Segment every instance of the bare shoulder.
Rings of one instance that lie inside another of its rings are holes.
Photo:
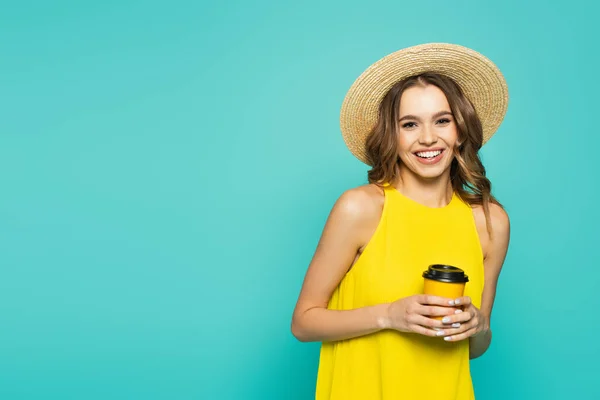
[[[499,205],[494,203],[490,203],[489,207],[490,211],[490,217],[492,221],[493,227],[502,230],[504,230],[508,228],[510,224],[509,216],[508,215],[504,208]],[[472,206],[473,212],[477,222],[485,224],[485,216],[483,206],[479,205]]]
[[[344,214],[348,217],[363,219],[367,219],[374,214],[376,215],[381,213],[384,201],[384,196],[383,189],[373,184],[368,184],[349,189],[342,194],[336,203],[336,207]]]
[[[317,248],[308,268],[294,313],[294,320],[298,320],[306,310],[316,307],[326,308],[333,292],[356,261],[365,243],[374,232],[380,218],[384,201],[384,190],[374,185],[365,185],[350,189],[341,194],[335,203],[331,211],[318,244]]]
[[[491,202],[489,206],[490,213],[490,217],[493,233],[493,239],[488,233],[483,206],[479,205],[473,205],[472,208],[475,221],[483,250],[485,255],[489,254],[495,247],[507,247],[510,233],[510,220],[508,214],[504,208],[499,205]]]
[[[380,187],[374,184],[367,184],[350,189],[344,192],[337,201],[332,211],[332,218],[352,231],[360,252],[363,246],[369,241],[377,226],[380,220],[384,203],[384,190]]]

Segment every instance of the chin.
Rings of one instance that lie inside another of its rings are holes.
[[[439,172],[441,173],[432,173],[416,174],[420,177],[424,179],[435,179],[441,177],[443,174],[443,172]]]
[[[425,169],[421,168],[411,169],[411,172],[423,179],[435,179],[440,177],[444,175],[445,171],[450,169],[449,166],[446,168],[435,168]]]

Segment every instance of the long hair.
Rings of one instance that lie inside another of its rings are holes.
[[[380,104],[378,121],[368,136],[366,143],[367,158],[372,168],[368,173],[369,183],[373,183],[379,186],[395,181],[399,174],[401,160],[398,153],[398,123],[401,97],[404,91],[410,87],[433,85],[442,90],[446,97],[457,125],[458,139],[453,150],[454,158],[451,164],[450,175],[452,187],[461,199],[471,205],[482,205],[485,215],[487,231],[492,236],[492,231],[489,208],[489,202],[502,206],[491,194],[491,183],[486,176],[486,172],[478,154],[483,142],[483,132],[482,125],[471,102],[465,97],[460,88],[451,78],[438,74],[429,72],[407,78],[395,84],[388,92]]]

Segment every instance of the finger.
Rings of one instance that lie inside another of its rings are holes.
[[[449,307],[429,306],[420,305],[415,308],[414,312],[421,315],[430,316],[444,316],[453,315],[456,313],[457,309]]]
[[[456,312],[453,314],[445,316],[442,320],[443,324],[450,325],[456,323],[461,323],[461,324],[472,320],[475,315],[471,310],[461,311],[463,310],[457,310],[461,312]]]
[[[443,336],[454,336],[462,333],[468,331],[473,328],[477,326],[475,324],[469,323],[462,324],[460,323],[456,323],[452,325],[441,329],[445,332]]]
[[[412,332],[426,336],[432,337],[436,337],[440,335],[438,335],[438,331],[424,327],[420,325],[414,324],[410,325],[409,326],[409,330],[410,328]]]
[[[408,322],[412,324],[419,325],[428,328],[442,328],[444,324],[440,320],[429,318],[425,316],[417,314],[413,314],[408,316]]]
[[[427,295],[423,294],[417,296],[417,303],[424,305],[445,306],[449,306],[454,305],[456,299],[447,298],[433,295]]]
[[[474,335],[477,331],[477,329],[475,328],[471,328],[465,332],[444,337],[444,341],[455,342],[460,341],[469,338],[469,337]]]
[[[467,306],[471,305],[471,298],[468,296],[464,296],[450,301],[450,305],[454,305]]]

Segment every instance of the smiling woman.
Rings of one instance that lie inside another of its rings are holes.
[[[478,155],[478,151],[483,145],[482,125],[472,104],[465,96],[460,88],[452,79],[440,74],[428,72],[401,80],[391,88],[380,103],[379,112],[381,116],[366,141],[366,151],[369,162],[373,167],[369,174],[369,183],[396,182],[405,167],[413,173],[426,178],[439,176],[449,167],[451,188],[472,205],[482,205],[488,226],[492,227],[489,218],[489,202],[501,205],[491,194],[491,185],[485,174],[485,169]],[[419,169],[420,163],[431,167]],[[467,187],[476,193],[472,195],[467,189]]]
[[[415,165],[415,160],[423,164],[437,167],[422,170],[420,176],[437,176],[450,165],[453,156],[444,150],[454,147],[457,140],[457,131],[450,108],[444,92],[437,87],[427,82],[427,75],[421,75],[403,83],[399,96],[405,95],[399,110],[391,114],[399,113],[400,117],[398,121],[399,127],[394,127],[399,133],[397,137],[398,142],[399,156],[405,166],[416,173],[420,165]],[[385,137],[385,132],[380,133],[376,130],[370,137],[375,138],[379,135]],[[410,86],[411,82],[416,82],[420,86]],[[386,107],[385,99],[381,106]],[[371,151],[378,151],[375,146]],[[440,147],[438,141],[445,145]],[[371,158],[378,158],[374,154]],[[391,138],[397,138],[393,134]]]
[[[503,208],[491,194],[491,186],[477,152],[501,124],[507,105],[506,85],[499,70],[487,58],[467,48],[446,44],[428,44],[401,50],[386,57],[369,67],[351,87],[342,105],[341,120],[342,132],[347,145],[355,156],[372,167],[368,174],[369,184],[345,191],[334,205],[306,275],[292,318],[292,332],[300,341],[322,341],[315,399],[474,399],[469,360],[486,352],[491,340],[490,318],[499,274],[507,252],[509,240],[509,220]],[[433,264],[453,265],[469,276],[462,297],[449,298],[424,294],[423,271]]]

